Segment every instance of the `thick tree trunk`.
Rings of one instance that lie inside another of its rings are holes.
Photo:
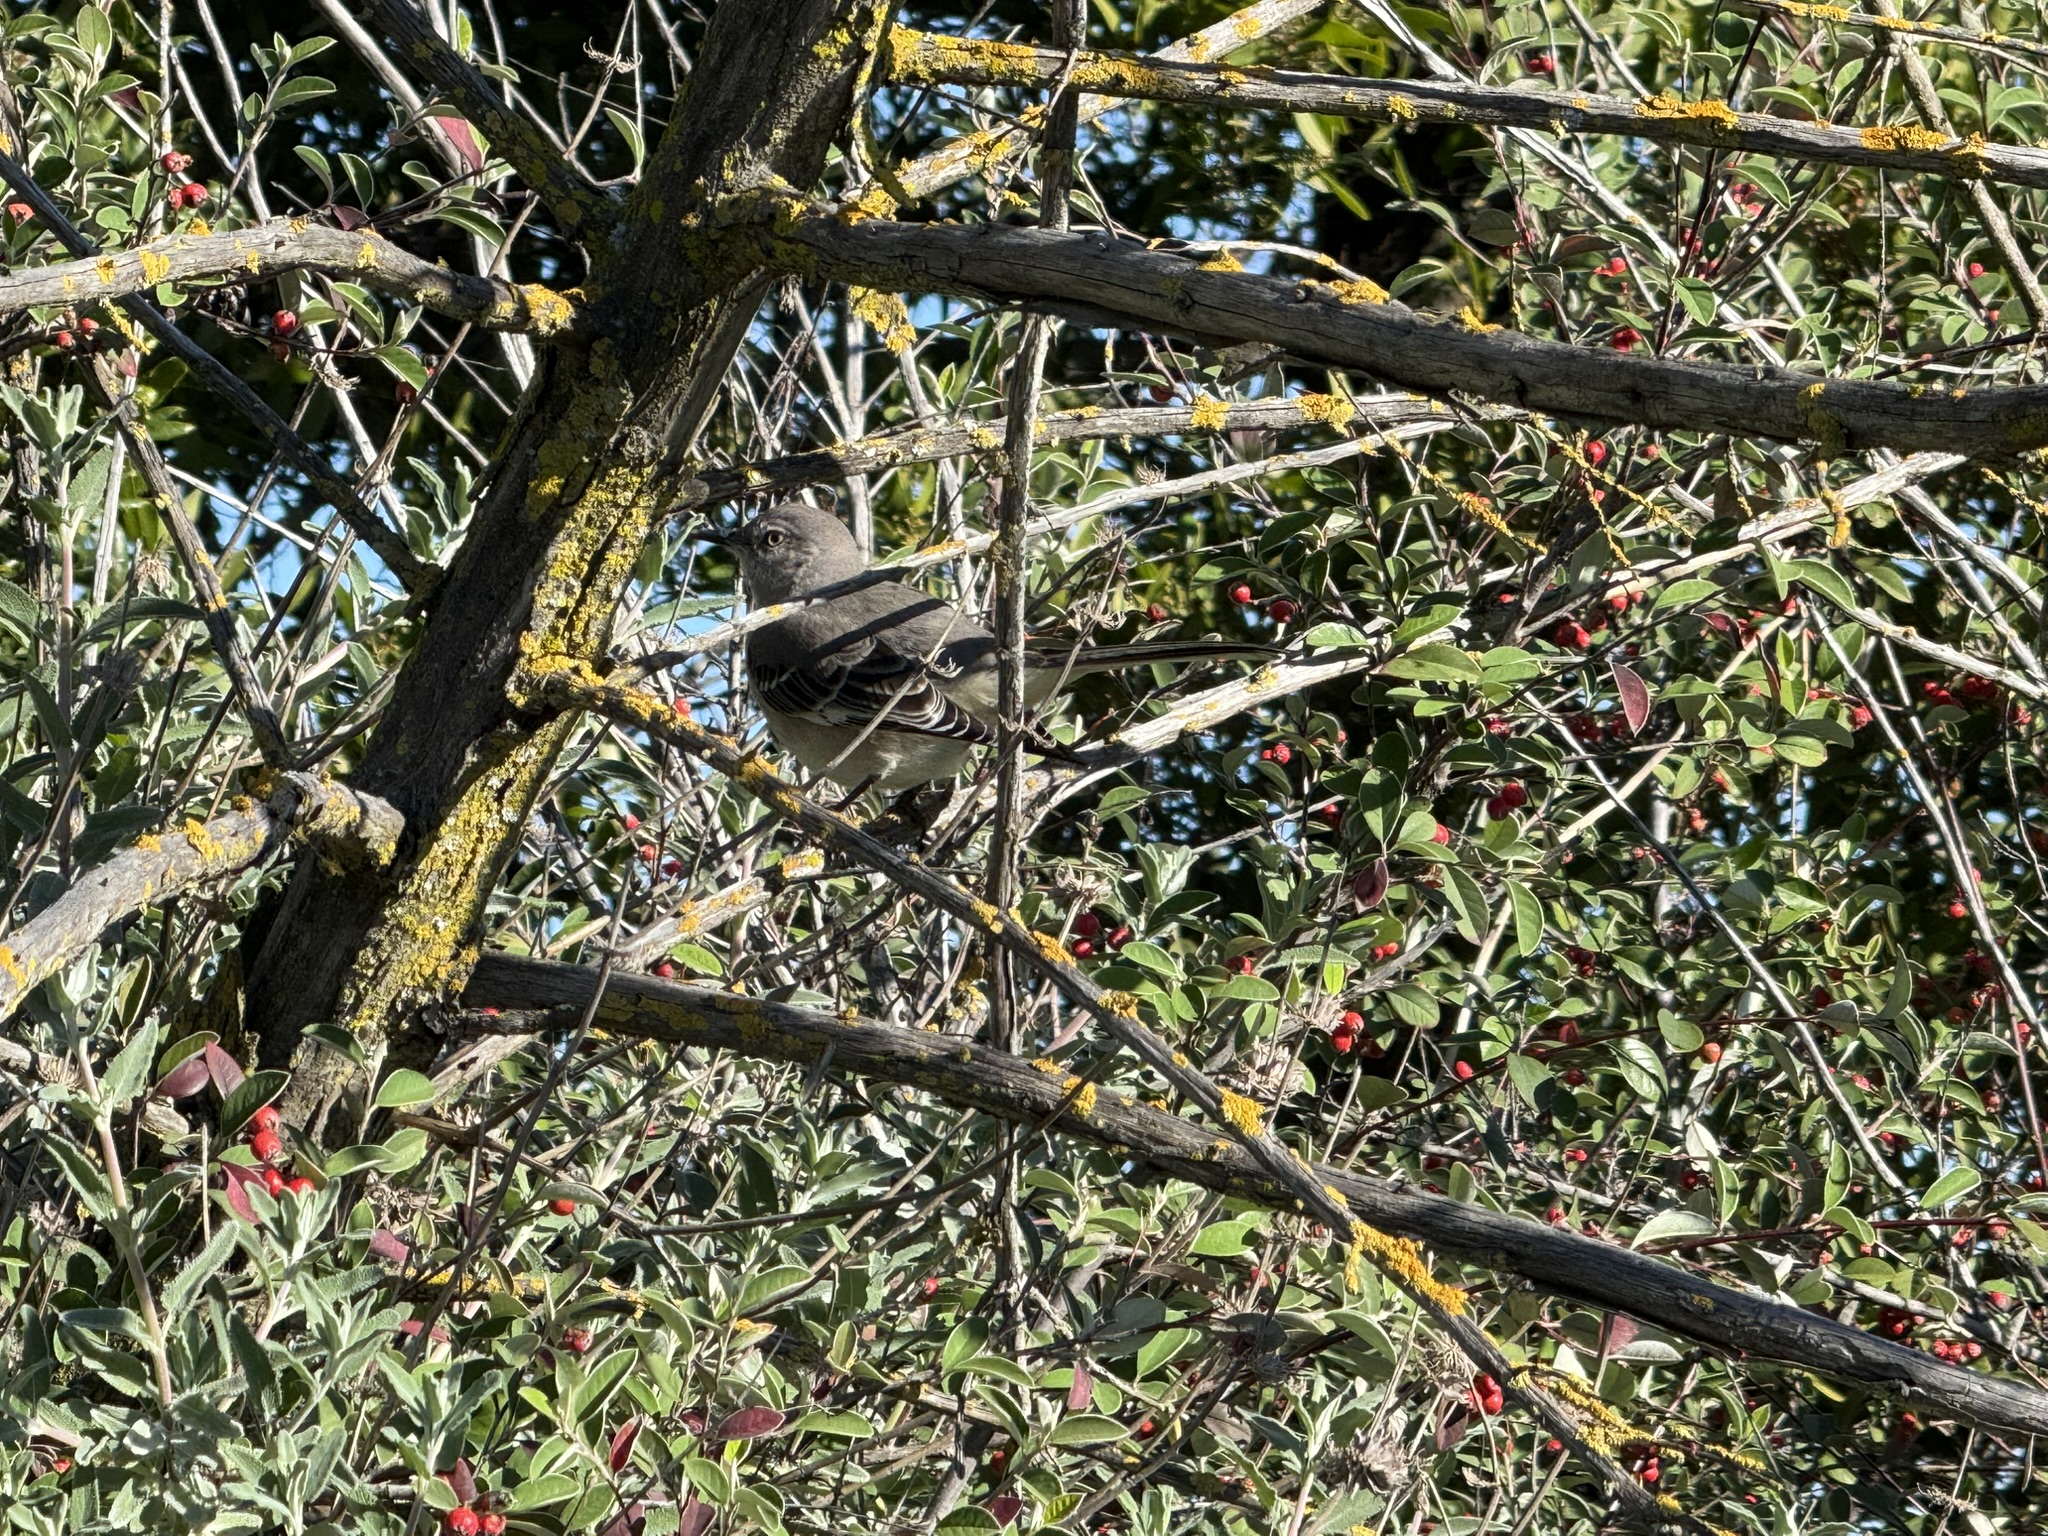
[[[266,1063],[295,1069],[284,1109],[297,1124],[318,1122],[357,1074],[345,1058],[302,1040],[307,1025],[328,1020],[346,1029],[373,1060],[388,1049],[410,1059],[404,1024],[463,985],[490,890],[509,859],[571,722],[521,713],[510,694],[522,658],[562,654],[600,661],[621,592],[642,546],[672,443],[694,434],[757,307],[765,279],[718,236],[725,211],[771,189],[813,187],[862,90],[886,12],[879,0],[723,0],[674,123],[612,229],[587,232],[592,266],[575,327],[550,348],[504,445],[491,482],[352,782],[396,805],[407,817],[408,843],[390,869],[375,878],[303,865],[267,923],[253,936],[246,1009]],[[344,1113],[333,1134],[352,1134],[356,1116]]]

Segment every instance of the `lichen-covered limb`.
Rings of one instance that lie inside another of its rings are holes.
[[[773,901],[796,884],[819,880],[826,874],[824,857],[814,851],[787,856],[744,880],[700,899],[685,900],[674,910],[649,925],[620,948],[620,960],[629,966],[645,963],[681,940],[687,940]]]
[[[151,337],[190,367],[207,388],[228,401],[246,417],[266,446],[305,476],[358,537],[373,550],[410,594],[419,596],[432,586],[439,570],[415,555],[402,536],[382,521],[341,474],[310,446],[232,369],[184,333],[140,293],[129,292],[114,301]],[[62,209],[12,156],[0,149],[0,178],[31,206],[36,215],[74,257],[100,257],[99,247],[72,224]]]
[[[831,447],[733,467],[703,470],[678,486],[664,510],[673,515],[747,495],[779,494],[822,482],[970,454],[1000,455],[1007,422],[1001,418],[931,426],[915,425]],[[1040,416],[1034,440],[1041,444],[1128,437],[1155,438],[1197,431],[1273,431],[1321,426],[1343,428],[1357,415],[1377,427],[1430,414],[1428,402],[1367,396],[1351,401],[1319,393],[1285,398],[1182,406],[1065,410]],[[1219,404],[1225,413],[1219,424],[1213,413]]]
[[[301,773],[264,774],[252,785],[259,798],[238,797],[235,807],[206,822],[188,818],[182,825],[145,837],[79,877],[73,886],[0,944],[0,1018],[14,1012],[28,992],[90,947],[110,925],[186,889],[238,873],[291,833],[307,837],[325,857],[358,864],[385,864],[395,849],[402,821],[391,805],[332,781]]]
[[[1463,123],[1562,134],[1606,134],[1907,174],[1951,176],[2048,188],[2048,151],[1941,133],[1917,126],[1845,127],[1732,109],[1723,102],[1657,95],[1642,100],[1442,81],[1381,80],[1083,52],[1073,65],[1073,79],[1084,88],[1111,96],[1327,116],[1396,125]],[[1063,76],[1068,56],[1061,50],[947,37],[898,27],[891,30],[885,65],[897,83],[1046,86]]]
[[[920,200],[975,174],[985,174],[1033,140],[1029,134],[1008,130],[964,135],[895,170],[896,184]],[[1258,0],[1254,4],[1151,55],[1144,62],[1199,61],[1222,58],[1320,9],[1325,0]],[[1084,94],[1079,104],[1078,121],[1085,125],[1117,106],[1115,98]]]
[[[1726,1355],[1747,1352],[1915,1402],[1927,1410],[1996,1432],[2048,1432],[2048,1396],[2024,1384],[1947,1366],[1926,1354],[1779,1301],[1714,1284],[1689,1271],[1619,1246],[1488,1208],[1329,1166],[1299,1164],[1303,1176],[1335,1189],[1353,1218],[1482,1270],[1519,1276],[1550,1295],[1636,1317]],[[615,971],[593,1022],[610,1033],[808,1065],[829,1058],[831,1069],[862,1080],[908,1084],[943,1101],[1085,1140],[1189,1183],[1288,1213],[1296,1198],[1240,1146],[1219,1146],[1211,1129],[1100,1089],[1088,1114],[1078,1114],[1062,1082],[1021,1058],[949,1037]],[[588,969],[493,954],[480,960],[463,1000],[469,1008],[576,1011],[587,1005],[597,974]]]
[[[456,272],[418,257],[368,231],[347,232],[297,219],[281,219],[243,229],[202,235],[173,234],[129,250],[0,274],[0,320],[38,306],[79,306],[148,291],[159,285],[219,279],[240,283],[260,281],[293,271],[314,271],[388,292],[482,329],[525,331],[545,336],[567,329],[576,314],[568,298],[539,285],[523,285]]]
[[[1216,344],[1266,343],[1307,361],[1357,370],[1429,395],[1466,394],[1572,419],[1821,444],[1831,454],[1878,447],[1939,450],[1995,459],[2048,444],[2048,388],[2032,386],[1960,391],[1636,355],[1533,338],[1512,331],[1423,315],[1402,305],[1342,293],[1329,283],[1206,269],[1193,259],[1092,233],[1063,235],[1022,227],[852,222],[830,214],[790,219],[767,238],[791,269],[877,286],[1083,311],[1097,324],[1120,323]]]
[[[605,207],[604,196],[581,175],[573,163],[530,122],[507,104],[498,90],[438,34],[429,18],[410,0],[354,0],[367,21],[382,32],[391,56],[429,83],[435,92],[454,104],[488,139],[492,152],[510,164],[524,182],[542,197],[552,217],[565,232],[587,237]]]

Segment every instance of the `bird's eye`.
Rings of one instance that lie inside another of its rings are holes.
[[[781,530],[769,530],[763,535],[762,542],[764,546],[772,548],[781,545],[785,540],[786,536]]]

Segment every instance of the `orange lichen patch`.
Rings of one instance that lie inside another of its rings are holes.
[[[1389,117],[1397,122],[1404,123],[1414,122],[1419,116],[1414,102],[1404,94],[1392,93],[1386,97],[1386,106]]]
[[[574,306],[567,297],[538,283],[519,285],[517,290],[524,301],[535,333],[542,336],[553,335],[567,328],[574,319]]]
[[[1473,305],[1466,305],[1458,314],[1456,318],[1459,324],[1467,331],[1480,334],[1500,331],[1502,327],[1497,324],[1486,322]]]
[[[1119,1017],[1135,1020],[1139,1017],[1139,1001],[1132,993],[1112,990],[1106,991],[1098,998],[1098,1002],[1103,1009]]]
[[[116,280],[118,273],[118,264],[112,256],[101,256],[95,264],[95,274],[103,285],[112,285]]]
[[[916,332],[910,321],[906,305],[899,295],[857,286],[847,289],[852,312],[871,326],[891,353],[903,353],[916,342]]]
[[[1224,426],[1228,419],[1229,408],[1226,403],[1203,394],[1191,402],[1190,425],[1199,430],[1216,430]]]
[[[1956,162],[1960,173],[1979,176],[1986,174],[1989,167],[1984,153],[1990,146],[1981,134],[1973,132],[1965,137],[1957,147],[1949,152],[1950,159]]]
[[[1425,1298],[1453,1317],[1466,1314],[1468,1298],[1460,1288],[1442,1283],[1430,1273],[1418,1246],[1410,1240],[1386,1235],[1362,1221],[1352,1221],[1345,1270],[1346,1287],[1355,1289],[1360,1282],[1358,1260],[1368,1258],[1380,1269],[1415,1294]]]
[[[1209,260],[1200,264],[1199,270],[1214,272],[1241,272],[1246,269],[1232,254],[1225,248],[1220,250]]]
[[[1670,120],[1688,119],[1706,122],[1720,128],[1732,131],[1740,127],[1740,118],[1725,102],[1711,98],[1698,101],[1687,101],[1667,93],[1657,93],[1638,102],[1635,107],[1635,115],[1646,118]]]
[[[1092,1115],[1098,1103],[1098,1090],[1096,1085],[1078,1076],[1069,1075],[1063,1080],[1062,1088],[1073,1100],[1072,1106],[1076,1113],[1085,1118]]]
[[[1950,142],[1950,136],[1913,124],[1865,127],[1858,136],[1864,149],[1876,152],[1894,152],[1902,150],[1928,152],[1941,149]]]
[[[1051,963],[1063,966],[1072,966],[1075,958],[1057,939],[1050,935],[1034,932],[1032,936],[1039,952],[1044,959]],[[996,928],[990,928],[992,932],[1000,931]]]
[[[135,841],[134,847],[140,851],[155,853],[161,852],[162,846],[160,838],[153,834],[142,834]]]
[[[845,203],[839,211],[839,219],[846,224],[856,224],[872,220],[892,219],[898,208],[897,200],[879,186],[871,186],[857,198]]]
[[[1306,393],[1294,398],[1294,404],[1305,420],[1318,422],[1334,427],[1341,427],[1349,423],[1355,415],[1355,409],[1350,401],[1335,395],[1316,393]]]
[[[182,829],[183,836],[190,847],[204,860],[210,863],[224,859],[226,851],[204,823],[194,818],[188,818]]]
[[[1256,1101],[1227,1089],[1220,1089],[1220,1111],[1224,1119],[1246,1137],[1257,1137],[1264,1132],[1262,1108]]]
[[[1064,1076],[1064,1069],[1059,1063],[1049,1058],[1040,1057],[1033,1060],[1030,1064],[1033,1069],[1048,1075]]]
[[[137,253],[142,274],[146,282],[153,285],[163,282],[169,275],[173,266],[170,259],[159,252],[145,250]]]
[[[1332,292],[1345,305],[1382,304],[1390,302],[1390,294],[1379,285],[1367,279],[1347,279],[1325,283],[1315,282],[1311,286]]]
[[[10,946],[0,945],[0,969],[19,987],[26,987],[29,982],[28,974],[17,960]]]

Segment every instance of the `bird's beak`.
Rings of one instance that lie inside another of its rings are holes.
[[[742,531],[736,528],[728,530],[707,526],[698,531],[696,537],[705,542],[721,547],[736,548],[744,542]]]

